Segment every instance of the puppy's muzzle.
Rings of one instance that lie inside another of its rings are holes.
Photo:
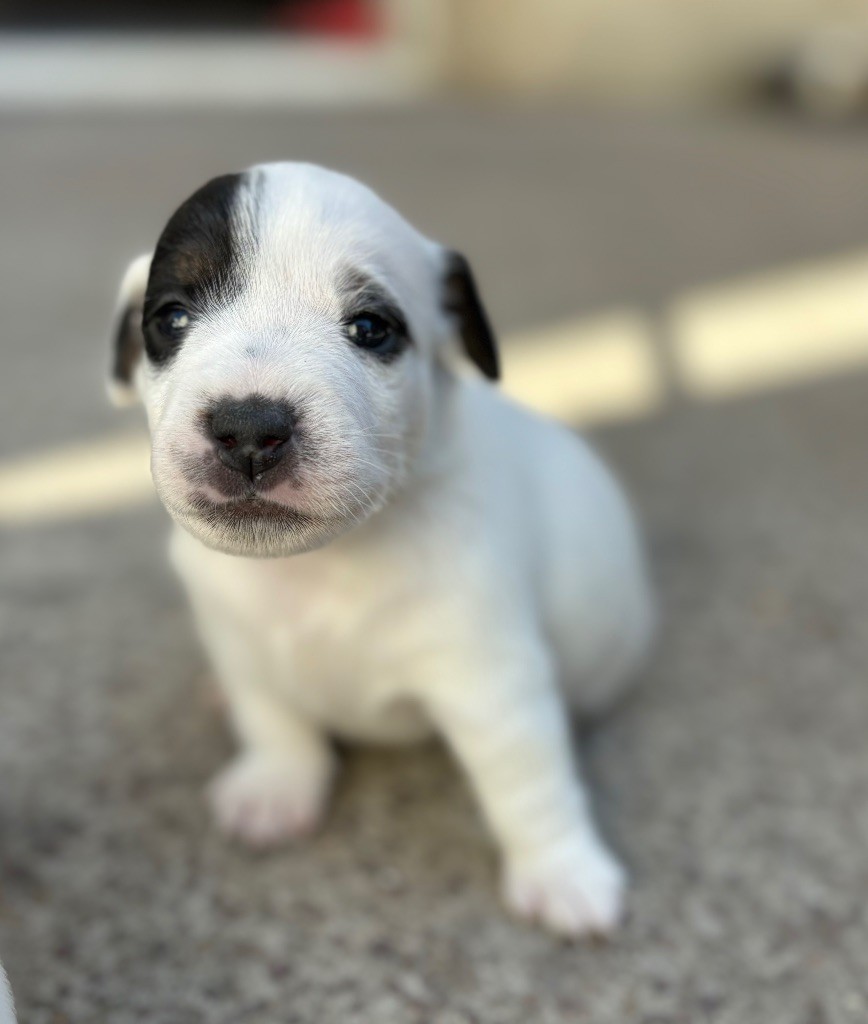
[[[288,406],[257,396],[252,396],[241,400],[225,399],[212,408],[207,420],[207,427],[214,441],[216,454],[223,465],[254,482],[278,465],[288,453],[297,418]]]

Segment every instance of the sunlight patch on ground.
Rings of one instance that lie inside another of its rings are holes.
[[[868,252],[692,291],[674,299],[664,319],[662,341],[655,346],[652,320],[637,310],[623,309],[529,331],[505,340],[503,390],[512,397],[572,425],[592,425],[645,417],[665,407],[668,387],[694,400],[718,400],[868,367]],[[147,437],[143,434],[109,437],[0,464],[0,524],[10,525],[72,519],[122,510],[153,500]],[[658,356],[667,345],[667,368]]]
[[[112,437],[66,447],[0,465],[0,523],[10,525],[90,516],[138,505],[150,499],[154,493],[149,470],[149,440],[144,433]]]
[[[503,389],[512,397],[552,416],[574,423],[598,423],[635,418],[650,414],[662,404],[664,393],[659,365],[655,359],[648,321],[639,312],[624,310],[593,318],[570,321],[517,336],[511,340],[505,351]]]
[[[504,387],[508,394],[548,414],[575,423],[593,423],[646,415],[659,405],[662,394],[645,322],[638,313],[618,312],[602,317],[570,322],[506,340]],[[141,504],[153,498],[147,437],[143,434],[108,438],[55,450],[0,465],[0,524],[12,525],[72,519],[113,512]]]
[[[671,307],[669,330],[679,384],[685,393],[693,398],[718,399],[850,370],[868,364],[868,252],[784,272],[764,274],[728,285],[701,289],[678,298]]]

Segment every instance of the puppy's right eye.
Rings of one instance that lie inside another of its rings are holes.
[[[171,305],[162,308],[158,313],[156,320],[157,327],[161,335],[171,341],[181,340],[190,325],[190,315],[184,308],[178,305]]]
[[[347,324],[347,332],[352,342],[361,348],[378,351],[382,350],[390,341],[395,332],[393,328],[385,318],[374,313],[365,312],[357,316]]]

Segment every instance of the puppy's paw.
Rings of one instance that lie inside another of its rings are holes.
[[[208,790],[208,797],[218,826],[224,834],[255,848],[265,848],[312,834],[321,823],[325,809],[332,775],[332,761],[326,757],[322,762],[302,762],[291,754],[247,752],[240,755],[213,780]]]
[[[587,935],[609,935],[615,928],[622,917],[626,880],[624,870],[597,840],[584,840],[559,846],[534,856],[508,859],[504,879],[504,895],[508,908],[520,917],[536,922],[553,932],[566,938],[576,938]]]

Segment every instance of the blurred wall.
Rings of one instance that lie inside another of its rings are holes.
[[[856,35],[868,36],[868,4],[863,0],[445,0],[449,16],[443,58],[447,78],[455,84],[482,90],[521,93],[576,93],[609,100],[701,102],[735,97],[767,69],[819,31],[832,26],[850,27]]]

